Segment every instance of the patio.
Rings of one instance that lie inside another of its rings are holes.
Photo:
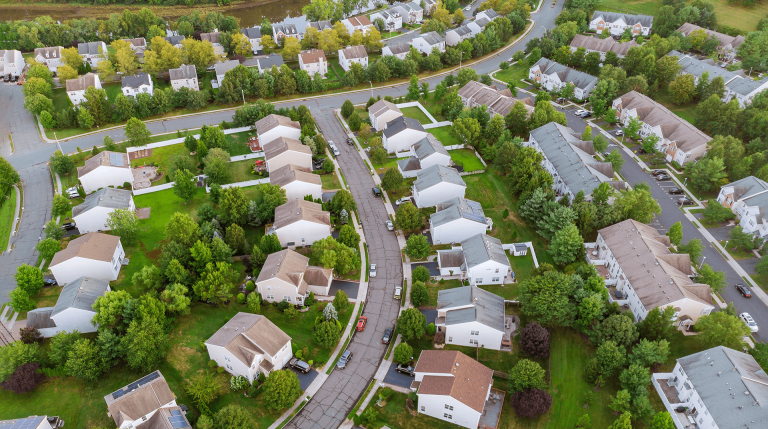
[[[513,315],[505,315],[505,331],[502,337],[501,347],[500,351],[512,351],[512,338],[517,329],[519,322],[517,316]]]
[[[151,187],[151,182],[154,181],[157,175],[157,167],[151,166],[145,166],[131,169],[134,178],[133,189],[143,189]]]
[[[478,424],[478,428],[485,429],[493,429],[497,428],[505,397],[505,392],[492,388],[488,399],[485,404],[483,411]]]

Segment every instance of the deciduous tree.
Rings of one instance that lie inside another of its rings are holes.
[[[411,341],[409,340],[420,338],[424,333],[426,325],[426,318],[417,308],[408,308],[402,312],[397,321],[397,330],[401,335],[403,341]]]
[[[515,392],[512,396],[511,402],[516,414],[522,417],[533,418],[545,414],[549,409],[552,403],[552,398],[546,391],[539,389],[529,389],[531,390]]]
[[[404,364],[410,362],[413,357],[413,350],[411,346],[404,342],[402,342],[395,347],[393,359],[394,362],[400,363]]]
[[[414,281],[411,291],[410,297],[411,303],[415,307],[419,307],[424,304],[428,301],[428,292],[426,287],[424,283]]]
[[[108,214],[107,225],[115,236],[119,236],[122,242],[127,245],[133,244],[137,240],[139,235],[144,229],[139,223],[138,217],[134,211],[126,209],[115,209]]]
[[[411,259],[418,260],[424,259],[428,256],[430,251],[430,247],[426,236],[419,234],[412,234],[408,239],[405,246],[404,251]]]
[[[298,378],[296,374],[289,370],[277,370],[272,372],[265,382],[262,387],[263,392],[262,395],[269,409],[278,410],[289,408],[301,394],[301,386]]]
[[[125,127],[125,134],[128,141],[131,145],[139,147],[145,146],[149,141],[151,134],[144,123],[140,120],[134,117],[129,119]]]
[[[701,333],[697,338],[705,347],[715,347],[720,345],[738,350],[742,349],[744,342],[742,338],[750,334],[750,330],[738,317],[730,315],[724,312],[717,312],[700,317],[697,323],[697,331]]]
[[[527,359],[520,359],[517,363],[509,372],[510,390],[514,392],[519,392],[531,389],[542,389],[546,387],[546,384],[544,380],[545,372],[538,363]]]
[[[550,341],[549,332],[537,322],[530,322],[524,327],[520,333],[519,342],[522,351],[527,355],[536,358],[545,358],[549,356]]]

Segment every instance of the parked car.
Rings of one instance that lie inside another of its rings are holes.
[[[560,97],[555,101],[559,104],[563,104],[567,102],[568,101],[567,99],[563,97]]]
[[[415,368],[407,364],[398,364],[396,368],[396,371],[409,376],[414,377],[415,375]]]
[[[353,145],[355,144],[353,139],[351,138],[347,138],[347,144],[349,145]]]
[[[684,194],[684,191],[676,187],[669,189],[669,194]]]
[[[666,181],[671,180],[671,177],[669,175],[665,174],[661,174],[655,177],[657,178],[654,178],[658,181]]]
[[[586,113],[587,113],[587,111],[583,109],[579,109],[574,112],[575,115],[580,116]]]
[[[334,156],[338,156],[340,153],[338,149],[334,143],[332,141],[328,141],[328,146],[330,150],[333,154]]]
[[[292,358],[289,362],[289,365],[300,372],[305,373],[305,374],[311,371],[311,366],[307,363],[301,360],[296,358]]]
[[[693,201],[686,197],[682,197],[678,199],[677,204],[682,206],[689,205],[694,205],[695,203]]]
[[[469,11],[470,10],[472,6],[470,5],[466,6],[464,9],[465,11]]]
[[[367,317],[363,316],[360,316],[360,317],[358,320],[356,327],[356,331],[362,332],[364,329],[367,323]]]
[[[353,355],[351,351],[347,350],[343,352],[336,365],[337,369],[344,369],[350,361]]]
[[[662,170],[655,170],[651,172],[651,175],[655,177],[656,176],[662,175],[663,174],[667,174]]]
[[[44,278],[44,285],[47,286],[55,286],[57,285],[57,281],[53,278]]]
[[[623,136],[624,134],[624,133],[623,129],[618,129],[620,130],[616,130],[615,133],[616,136]]]
[[[372,190],[373,195],[377,197],[381,197],[382,195],[382,194],[381,190],[377,187],[373,187]]]
[[[592,116],[592,112],[588,112],[588,111],[580,115],[581,118],[587,118]]]
[[[392,336],[393,332],[393,328],[386,328],[383,335],[382,339],[382,343],[386,344],[390,344]]]
[[[398,206],[404,203],[412,201],[410,196],[406,196],[401,198],[396,201],[396,205]]]
[[[391,220],[387,220],[386,222],[386,226],[389,231],[393,231],[394,229],[394,225],[392,221]]]
[[[750,330],[752,333],[758,332],[759,329],[757,324],[754,320],[749,313],[745,312],[739,315],[739,317],[747,326]]]
[[[68,230],[72,230],[76,229],[76,226],[74,222],[69,222],[61,225],[61,229]]]
[[[740,284],[736,284],[735,286],[738,291],[746,298],[750,298],[752,297],[751,290],[747,286]]]
[[[315,170],[320,169],[321,169],[325,161],[324,157],[320,159],[316,160],[313,161],[313,167]]]
[[[372,264],[370,265],[370,269],[369,276],[372,277],[376,277],[376,264]]]
[[[402,291],[402,287],[399,286],[395,288],[394,297],[394,299],[396,299],[400,300],[401,298]]]

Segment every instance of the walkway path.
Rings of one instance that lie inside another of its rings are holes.
[[[10,251],[13,245],[15,236],[16,226],[20,220],[22,191],[17,185],[12,185],[15,190],[15,199],[16,201],[11,228],[9,232],[9,238],[7,247],[6,252]]]

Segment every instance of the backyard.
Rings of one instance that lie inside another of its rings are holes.
[[[734,27],[746,32],[756,30],[758,22],[768,15],[768,3],[764,2],[757,2],[752,8],[741,7],[736,4],[732,4],[727,0],[714,0],[708,3],[714,4],[714,12],[717,18],[718,24],[730,26]],[[662,0],[606,0],[601,3],[600,10],[656,16],[659,10],[663,5]]]
[[[463,144],[459,139],[452,135],[451,130],[451,126],[442,126],[444,127],[431,128],[426,131],[432,134],[445,146],[450,146]]]
[[[320,174],[322,185],[322,189],[325,191],[342,189],[340,181],[336,173],[332,172],[333,173]],[[313,173],[318,175],[318,172]]]
[[[405,107],[400,109],[403,115],[410,118],[416,119],[419,123],[424,124],[428,124],[433,123],[424,113],[419,107]]]
[[[465,148],[463,149],[451,150],[449,153],[454,163],[463,167],[465,172],[475,171],[484,169],[485,167],[480,160],[473,149]]]

